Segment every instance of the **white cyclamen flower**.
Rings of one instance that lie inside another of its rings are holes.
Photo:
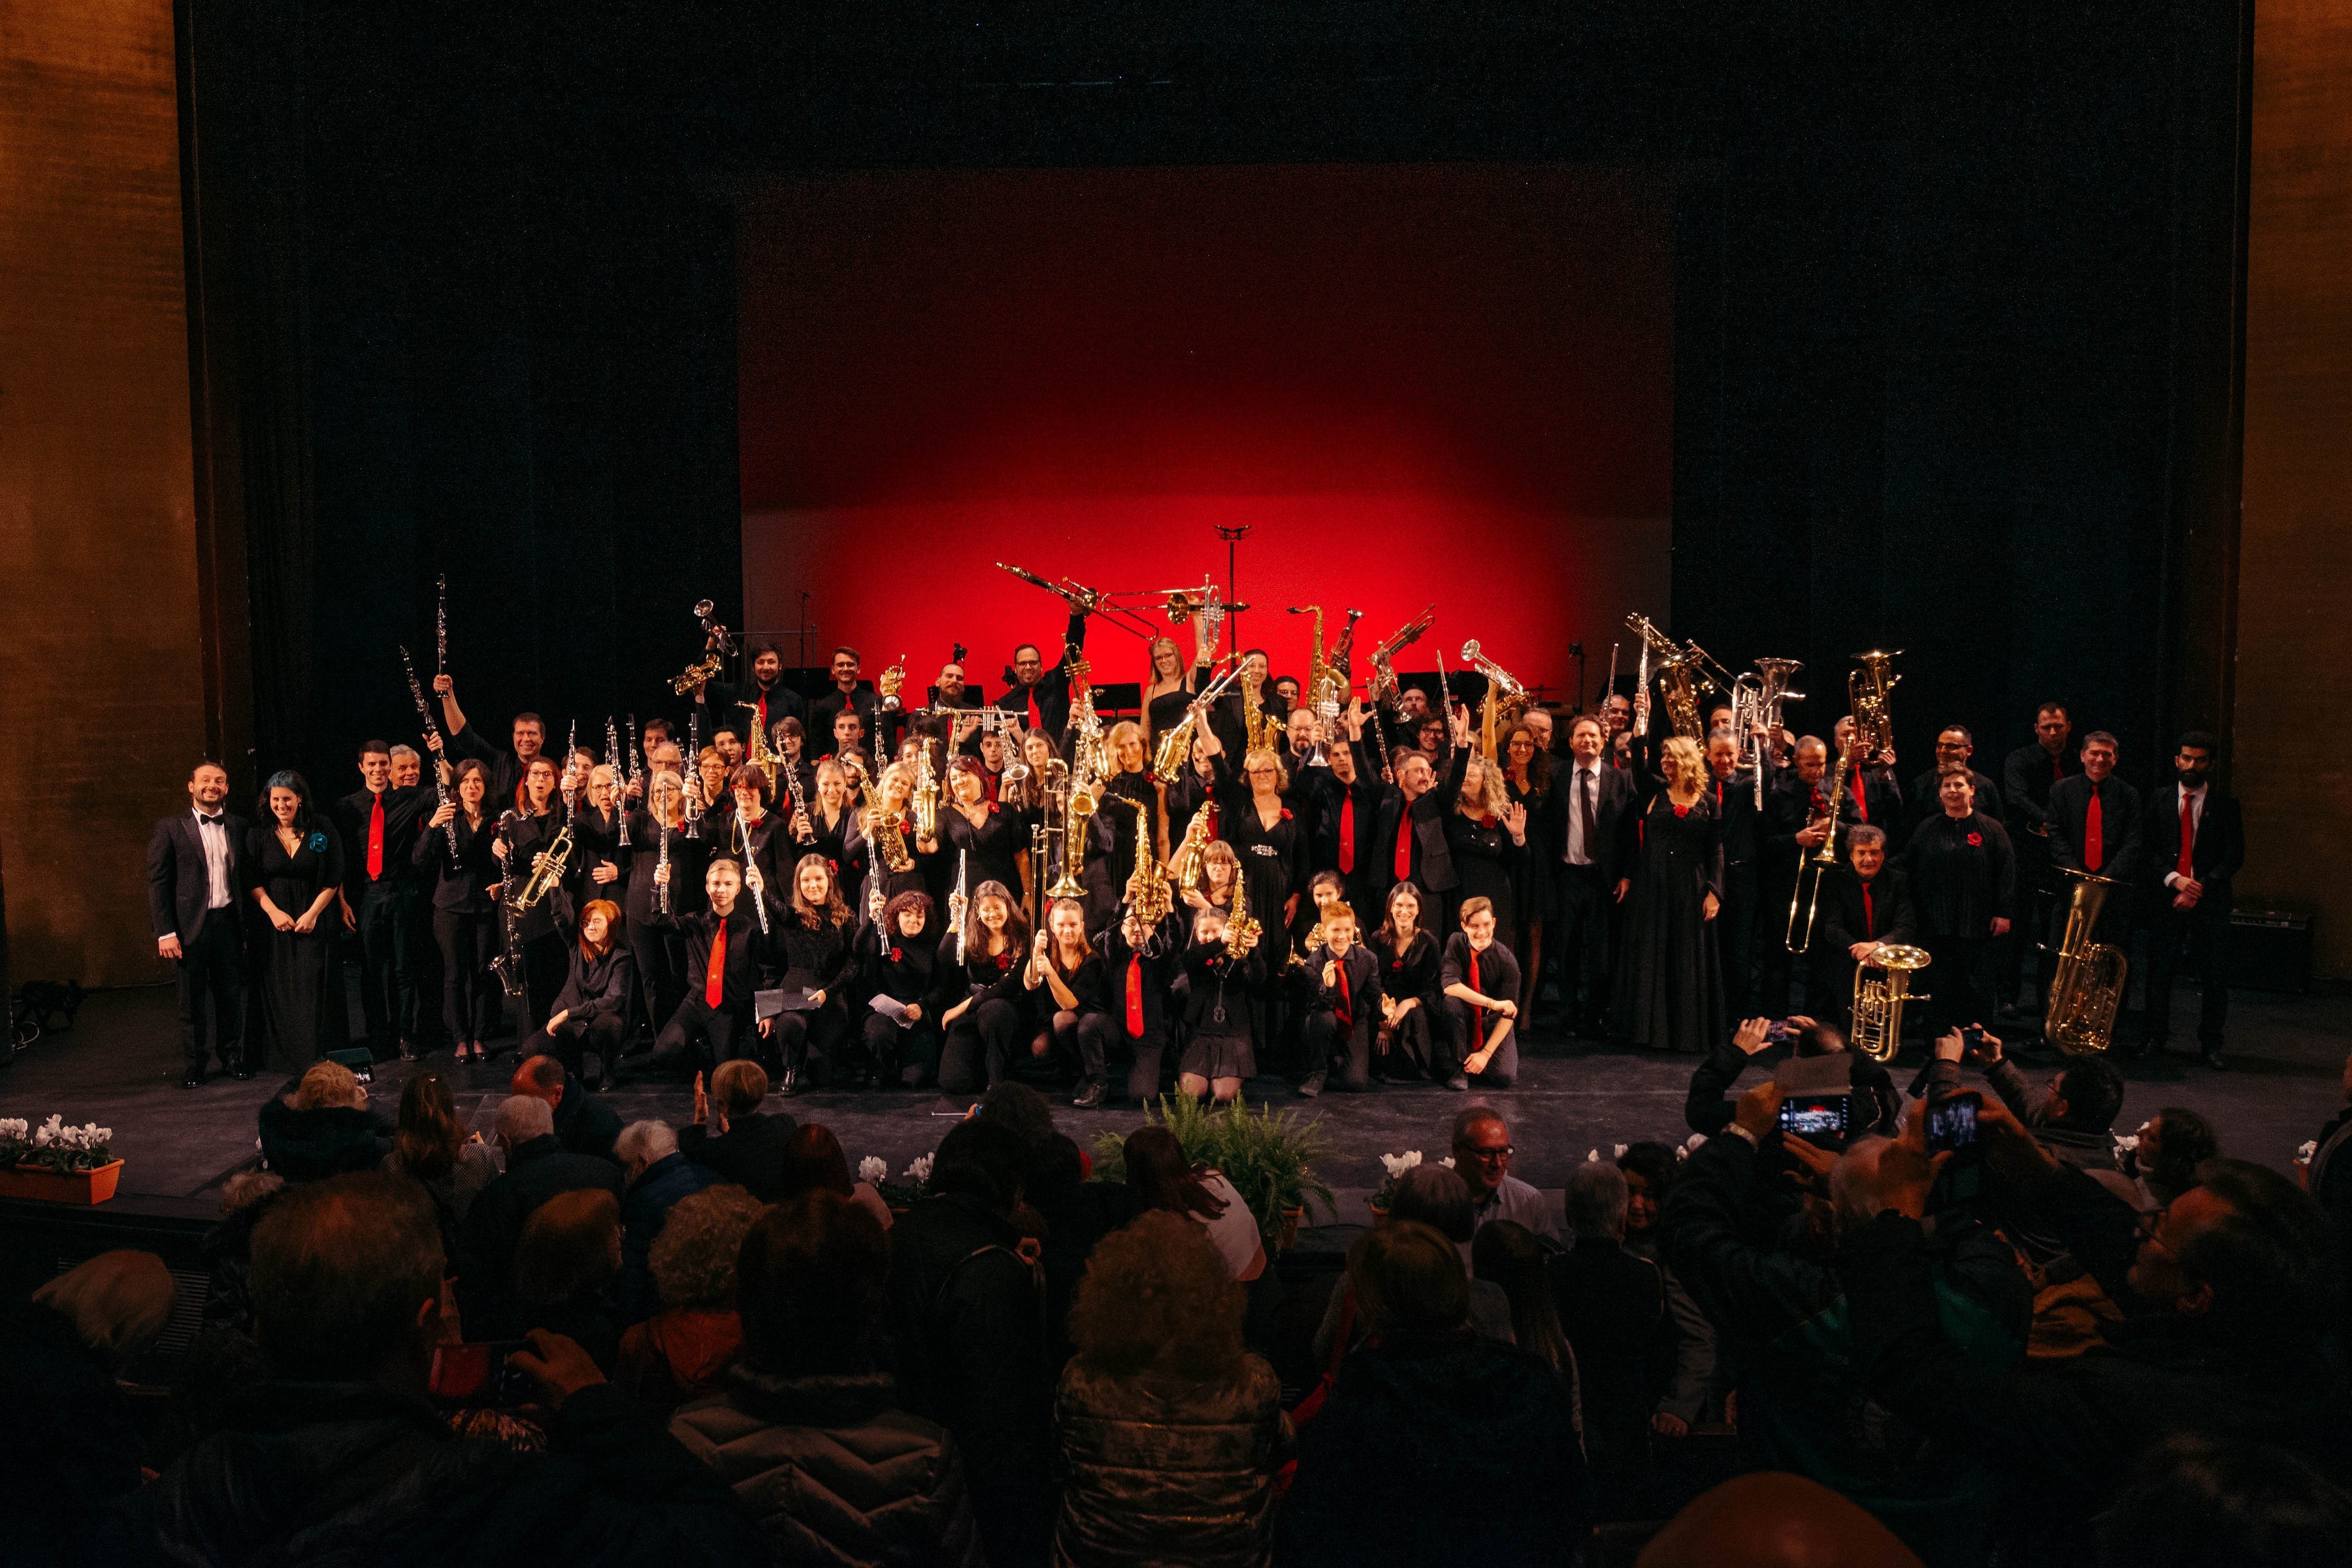
[[[861,1160],[858,1169],[859,1179],[868,1184],[877,1185],[887,1180],[887,1169],[886,1162],[879,1157],[868,1156]]]
[[[2316,1140],[2306,1140],[2296,1151],[2296,1163],[2308,1164],[2315,1155],[2317,1145]]]
[[[1454,1156],[1448,1155],[1444,1158],[1442,1163],[1444,1167],[1451,1169],[1455,1168],[1455,1160]]]
[[[29,1124],[22,1119],[0,1119],[0,1139],[23,1140],[29,1134]]]
[[[1380,1157],[1389,1177],[1398,1178],[1406,1171],[1418,1166],[1422,1162],[1422,1153],[1417,1151],[1409,1151],[1402,1154],[1383,1154]]]
[[[934,1160],[931,1154],[916,1156],[906,1173],[919,1184],[927,1184],[933,1167]]]
[[[1588,1163],[1597,1163],[1600,1157],[1597,1147],[1591,1150],[1588,1154]]]
[[[1622,1142],[1613,1145],[1614,1158],[1622,1159],[1626,1153],[1629,1146]]]

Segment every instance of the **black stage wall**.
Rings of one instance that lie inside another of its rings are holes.
[[[1910,648],[1897,708],[1907,767],[1947,714],[1975,723],[1988,752],[2021,740],[2034,699],[2059,690],[2125,739],[2127,773],[2148,776],[2157,736],[2177,721],[2224,720],[2226,634],[2180,637],[2182,607],[2232,556],[2240,5],[2179,3],[1824,8],[1724,4],[1108,5],[1079,21],[987,5],[861,6],[855,20],[801,22],[660,5],[394,11],[356,4],[183,0],[183,47],[205,300],[194,321],[209,529],[248,566],[258,758],[344,775],[350,742],[405,715],[391,643],[429,640],[432,575],[452,574],[454,660],[477,712],[647,710],[691,648],[690,600],[739,601],[730,201],[777,174],[831,169],[1247,163],[1650,160],[1686,168],[1676,219],[1674,627],[1736,664],[1767,652],[1811,661],[1810,723],[1826,723],[1849,651],[1884,642]]]

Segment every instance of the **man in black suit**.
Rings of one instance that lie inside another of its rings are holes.
[[[1942,811],[1938,782],[1939,771],[1948,764],[1969,765],[1975,787],[1974,808],[1999,822],[2014,836],[2017,829],[2005,814],[2000,786],[1990,777],[1974,770],[1970,763],[1973,753],[1973,733],[1965,726],[1954,722],[1938,731],[1935,742],[1936,764],[1915,778],[1906,793],[1904,827],[1894,847],[1898,851],[1920,823]]]
[[[2084,938],[2096,941],[2104,931],[2107,942],[2126,946],[2132,921],[2131,898],[2143,867],[2141,798],[2136,788],[2115,775],[2118,744],[2109,732],[2095,731],[2085,736],[2079,752],[2083,771],[2052,784],[2047,802],[2048,847],[2052,864],[2053,900],[2048,927],[2047,950],[2053,969],[2071,903],[2071,883],[2063,872],[2083,872],[2108,879],[2120,885],[2109,889],[2097,924]]]
[[[1036,644],[1024,643],[1014,649],[1011,688],[994,703],[1000,710],[1021,714],[1024,729],[1041,728],[1059,744],[1067,723],[1070,700],[1070,676],[1067,666],[1084,647],[1087,613],[1075,608],[1066,628],[1065,646],[1049,664]]]
[[[358,939],[361,961],[361,995],[370,1047],[379,1060],[397,1051],[404,1060],[414,1060],[417,997],[408,943],[417,880],[413,854],[419,829],[436,798],[420,787],[394,787],[389,744],[372,739],[362,743],[359,763],[364,787],[335,803],[333,816],[346,848],[341,914],[345,925]]]
[[[773,643],[754,643],[750,649],[751,679],[740,684],[714,680],[697,689],[696,700],[711,716],[712,723],[729,723],[745,733],[754,728],[772,745],[775,722],[787,716],[809,722],[809,705],[800,693],[781,683],[782,668],[781,653]],[[852,674],[854,681],[856,666],[853,655]]]
[[[1999,995],[2004,1016],[2011,1016],[2022,976],[2024,954],[2032,945],[2031,931],[2042,930],[2047,921],[2034,912],[2047,908],[2052,881],[2047,818],[2050,790],[2060,781],[2081,773],[2081,762],[2068,743],[2071,734],[2070,712],[2063,703],[2045,700],[2037,710],[2033,742],[2009,753],[2003,766],[2002,804],[2016,860],[2016,880],[2021,913],[2011,933]],[[2037,990],[2046,992],[2054,960],[2045,952],[2037,963]],[[1940,804],[1931,792],[1924,809],[1931,814]]]
[[[1759,924],[1760,858],[1764,836],[1762,816],[1751,774],[1738,768],[1738,740],[1727,727],[1712,731],[1706,751],[1711,776],[1708,787],[1717,805],[1724,891],[1716,921],[1727,1016],[1748,1017],[1756,930]]]
[[[1549,927],[1558,963],[1560,1010],[1569,1026],[1584,1038],[1604,1037],[1609,1007],[1612,889],[1621,874],[1622,841],[1636,795],[1633,773],[1604,762],[1605,733],[1601,718],[1584,714],[1574,721],[1570,731],[1570,764],[1555,773],[1550,831],[1541,841],[1559,847],[1555,877],[1558,906]]]
[[[221,1066],[240,1080],[253,1078],[245,1053],[245,985],[240,903],[247,823],[222,809],[229,784],[224,768],[205,761],[194,769],[188,785],[192,809],[156,823],[148,849],[151,916],[161,956],[174,961],[184,1060],[184,1089],[202,1084],[209,1059],[205,1003],[210,998]]]
[[[2204,985],[2198,1033],[2205,1064],[2218,1071],[2227,1067],[2222,1047],[2229,996],[2228,940],[2231,928],[2231,884],[2245,858],[2240,805],[2210,783],[2217,745],[2212,734],[2193,731],[2181,737],[2174,757],[2175,781],[2154,793],[2144,823],[2146,869],[2144,885],[2150,910],[2144,1035],[2138,1055],[2160,1057],[2169,1037],[2172,980],[2185,944],[2195,960]]]
[[[1905,867],[1888,863],[1886,832],[1875,826],[1857,826],[1848,831],[1845,865],[1825,873],[1813,942],[1808,950],[1811,975],[1809,1013],[1816,1018],[1836,1021],[1849,1028],[1854,969],[1880,944],[1915,944],[1918,940],[1918,922]]]

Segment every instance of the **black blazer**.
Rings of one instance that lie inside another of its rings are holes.
[[[2062,780],[2081,775],[2079,750],[2068,748],[2054,758],[2036,741],[2011,752],[2003,763],[2002,798],[2006,826],[2013,832],[2032,831],[2045,826],[2050,791]],[[1981,799],[1977,809],[1985,809]]]
[[[2202,903],[2228,903],[2232,880],[2244,862],[2243,829],[2239,803],[2209,783],[2204,807],[2198,823],[2191,852],[2192,871],[2205,889]],[[2147,880],[2160,892],[2171,892],[2164,879],[2177,871],[2179,846],[2180,787],[2177,782],[2158,789],[2150,799],[2142,827]]]
[[[761,1201],[775,1202],[782,1194],[784,1154],[797,1130],[796,1120],[788,1113],[754,1111],[730,1121],[726,1132],[715,1134],[701,1125],[691,1125],[678,1131],[679,1150],[690,1163],[716,1172],[726,1180],[742,1185]]]
[[[151,914],[155,937],[176,936],[185,944],[198,936],[209,907],[209,876],[193,806],[157,822],[151,835],[147,858]],[[229,905],[222,913],[234,921],[246,896],[247,821],[224,811],[221,821],[227,836]]]
[[[1463,784],[1469,751],[1457,748],[1450,766],[1435,785],[1411,804],[1412,838],[1418,847],[1418,876],[1424,894],[1447,892],[1457,886],[1444,822],[1453,813]],[[1398,880],[1394,871],[1394,847],[1401,827],[1401,816],[1407,808],[1402,793],[1391,785],[1384,787],[1378,816],[1371,867],[1371,890],[1383,900]]]
[[[1835,868],[1822,886],[1819,936],[1826,939],[1826,947],[1841,958],[1850,957],[1846,951],[1862,941],[1911,945],[1917,941],[1918,922],[1906,868],[1889,859],[1872,880],[1866,907],[1862,881],[1848,865]]]
[[[2098,875],[2124,881],[2137,880],[2143,867],[2141,799],[2136,787],[2111,774],[2101,787],[2103,858]],[[2049,797],[2050,852],[2053,864],[2075,871],[2088,870],[2084,860],[2085,821],[2094,784],[2087,775],[2078,773],[2052,785]]]
[[[1590,847],[1603,883],[1612,885],[1625,873],[1623,852],[1629,817],[1637,805],[1636,782],[1633,771],[1612,767],[1604,756],[1599,767],[1594,807],[1597,842]],[[1569,813],[1575,808],[1576,766],[1573,757],[1554,769],[1549,812],[1543,838],[1553,865],[1549,868],[1554,877],[1563,875],[1569,832]]]
[[[1051,649],[1040,647],[1045,670],[1034,689],[1042,729],[1058,743],[1068,722],[1071,700],[1070,677],[1066,667],[1071,653],[1084,650],[1087,616],[1074,612],[1066,626],[1063,647]],[[1014,684],[992,704],[1003,711],[1026,713],[1033,689]]]

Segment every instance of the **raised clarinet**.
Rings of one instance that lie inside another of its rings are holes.
[[[408,652],[404,646],[399,646],[399,653],[409,687],[426,736],[431,740],[440,739]],[[444,756],[436,750],[435,773],[437,805],[447,805],[451,798],[448,784],[444,781],[441,765]],[[458,848],[454,817],[445,826],[448,840],[453,867],[457,863]]]
[[[436,675],[446,675],[447,658],[447,591],[446,575],[437,575],[436,580]]]
[[[681,798],[687,837],[697,840],[700,838],[700,818],[702,814],[698,730],[699,715],[698,711],[689,714],[689,746],[681,760]]]
[[[617,823],[616,847],[625,848],[630,847],[627,806],[624,789],[627,765],[620,752],[617,730],[612,718],[607,716],[606,764],[614,775],[614,813]]]

